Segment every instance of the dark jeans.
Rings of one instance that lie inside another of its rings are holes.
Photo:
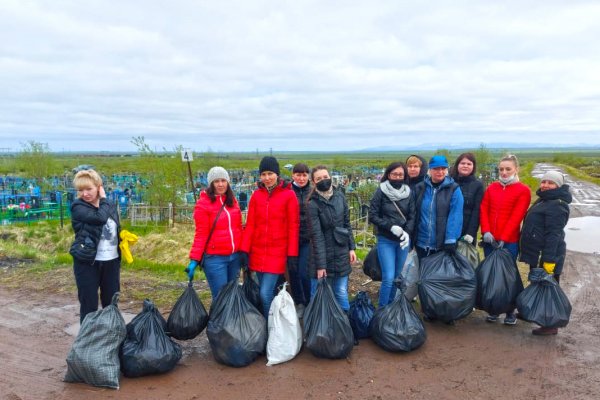
[[[111,304],[112,296],[120,290],[120,258],[107,261],[95,261],[91,264],[75,260],[73,265],[75,278],[78,291],[78,296],[80,304],[80,322],[82,322],[87,314],[98,310],[98,291],[100,288],[100,299],[103,308]]]
[[[298,265],[297,270],[289,270],[290,288],[291,286],[292,295],[295,304],[302,304],[306,307],[310,301],[311,293],[311,281],[308,272],[308,264],[310,256],[310,241],[299,245]]]

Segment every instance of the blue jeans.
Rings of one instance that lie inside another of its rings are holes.
[[[203,268],[210,288],[213,302],[216,299],[223,286],[230,282],[239,278],[240,264],[238,253],[226,256],[205,254],[204,259]]]
[[[516,263],[519,251],[518,241],[513,243],[504,243],[504,248],[508,250],[511,254]],[[483,246],[484,256],[486,257],[496,248],[491,245],[487,243],[484,243]]]
[[[348,311],[350,307],[348,297],[348,276],[344,276],[342,277],[327,277],[328,282],[332,288],[333,292],[338,303],[344,311]],[[315,278],[311,278],[311,299],[316,292],[318,281],[319,280]]]
[[[401,272],[409,251],[409,245],[402,250],[398,240],[391,240],[383,236],[377,236],[377,249],[379,262],[381,267],[382,277],[382,281],[379,294],[379,308],[392,302],[396,294],[396,288],[393,282],[396,278],[400,276]]]
[[[299,244],[298,265],[297,270],[289,270],[290,285],[293,299],[295,304],[302,304],[305,306],[309,304],[311,291],[311,281],[308,272],[308,263],[310,256],[310,242]]]
[[[260,295],[263,307],[263,315],[267,320],[271,304],[275,295],[275,290],[279,279],[282,274],[276,274],[264,272],[256,272],[257,277],[259,281],[260,291]]]

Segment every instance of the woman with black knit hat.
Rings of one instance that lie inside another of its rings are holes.
[[[461,235],[461,239],[471,244],[476,245],[477,233],[479,229],[479,223],[480,207],[484,192],[484,187],[482,182],[475,177],[476,169],[476,161],[475,157],[472,153],[468,152],[458,156],[451,170],[450,174],[454,181],[458,183],[464,198],[463,211],[463,225]]]
[[[536,193],[538,198],[528,210],[523,223],[520,241],[521,250],[520,260],[530,265],[530,268],[542,268],[549,274],[553,275],[555,280],[559,283],[566,254],[565,234],[564,229],[568,221],[570,212],[569,207],[572,197],[569,191],[569,186],[564,183],[564,175],[558,171],[548,171],[542,177],[539,188]],[[539,327],[531,332],[535,335],[557,335],[558,328]]]
[[[261,161],[259,166],[260,180],[258,187],[253,193],[250,199],[247,218],[241,249],[248,254],[250,269],[256,272],[260,286],[260,294],[263,307],[263,315],[267,318],[278,280],[286,271],[288,265],[293,266],[297,264],[299,236],[299,211],[296,196],[290,186],[279,178],[280,170],[278,161],[274,157],[266,156]]]

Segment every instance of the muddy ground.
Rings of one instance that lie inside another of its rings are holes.
[[[236,369],[217,364],[213,359],[204,332],[198,339],[182,343],[185,353],[179,365],[169,374],[134,379],[122,378],[120,390],[101,389],[82,384],[68,384],[61,382],[66,370],[65,357],[74,339],[64,330],[78,320],[76,297],[49,297],[37,292],[0,289],[0,399],[22,399],[238,399],[514,399],[600,399],[600,258],[598,254],[577,253],[569,251],[562,284],[574,307],[570,325],[554,337],[537,337],[530,334],[534,325],[520,321],[515,327],[483,322],[484,313],[477,311],[454,326],[426,323],[428,339],[423,347],[409,354],[391,354],[380,349],[369,340],[363,340],[345,360],[329,360],[317,359],[304,349],[296,359],[284,364],[267,368],[264,356],[248,367]],[[600,215],[600,187],[582,182],[571,182],[576,201],[573,207],[573,216]],[[366,280],[363,274],[356,282]],[[362,274],[358,269],[352,274]]]

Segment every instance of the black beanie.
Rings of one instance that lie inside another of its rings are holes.
[[[274,157],[270,156],[265,156],[261,161],[259,167],[259,174],[261,174],[266,171],[269,171],[273,172],[279,176],[280,174],[280,170],[278,161]]]

